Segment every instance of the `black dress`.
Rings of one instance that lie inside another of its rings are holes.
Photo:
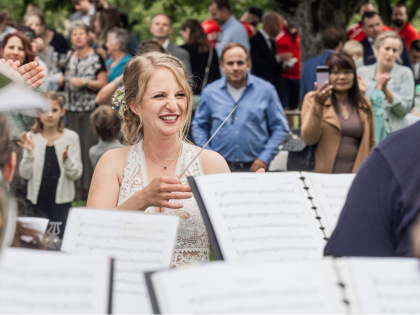
[[[38,215],[48,218],[52,222],[61,222],[59,238],[62,238],[67,218],[71,203],[56,204],[55,201],[58,182],[60,175],[60,170],[58,161],[54,146],[46,146],[45,159],[40,188],[36,205],[34,206]]]

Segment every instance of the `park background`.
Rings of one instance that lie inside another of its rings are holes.
[[[302,62],[310,57],[319,53],[322,49],[321,32],[328,27],[333,25],[345,28],[349,25],[356,22],[360,19],[357,13],[359,5],[366,1],[353,0],[235,0],[231,0],[232,9],[235,16],[239,18],[248,6],[257,6],[266,11],[271,10],[277,12],[294,23],[300,32],[301,42]],[[196,18],[201,22],[209,16],[208,7],[210,1],[194,0],[109,0],[109,4],[117,8],[128,15],[131,30],[140,41],[150,39],[149,27],[151,19],[157,13],[165,13],[173,20],[173,31],[171,35],[171,40],[178,44],[182,44],[182,39],[178,31],[180,25],[186,18]],[[1,0],[0,9],[7,9],[11,12],[17,23],[20,23],[28,5],[36,6],[43,11],[46,17],[47,26],[66,34],[66,30],[70,16],[75,10],[72,0]],[[391,26],[391,17],[392,7],[400,0],[378,0],[374,2],[385,24]],[[416,29],[420,30],[420,15],[418,11],[420,0],[405,0],[409,18]]]

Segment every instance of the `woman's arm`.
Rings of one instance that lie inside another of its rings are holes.
[[[99,90],[107,84],[107,75],[106,71],[103,71],[99,72],[95,80],[88,80],[86,86],[89,89],[94,91],[98,91]]]
[[[126,150],[122,149],[118,149],[114,150],[111,150],[104,153],[98,162],[93,175],[90,187],[87,203],[87,207],[102,208],[116,208],[117,205],[120,187],[120,182],[118,176],[120,173],[122,178],[122,176],[126,159]]]
[[[100,105],[107,105],[112,106],[112,97],[116,90],[118,89],[119,85],[118,83],[122,81],[123,74],[118,77],[104,86],[104,87],[100,89],[96,96],[95,102]]]
[[[166,208],[179,209],[183,207],[182,203],[170,202],[168,200],[186,199],[192,197],[189,186],[181,183],[179,179],[175,177],[161,177],[153,179],[146,187],[136,193],[122,204],[117,207],[117,205],[120,189],[120,178],[122,178],[126,161],[126,157],[129,147],[125,148],[107,151],[100,159],[95,169],[91,184],[87,203],[87,207],[104,208],[113,208],[131,210],[144,210],[152,206]]]
[[[302,106],[301,119],[302,123],[301,130],[301,136],[305,143],[309,145],[314,145],[318,143],[320,138],[322,134],[322,128],[321,130],[324,107],[324,104],[327,97],[325,93],[320,92],[323,98],[322,100],[317,99],[316,96],[317,91],[307,93],[303,101]]]
[[[227,173],[230,173],[230,170],[224,158],[218,153],[214,151],[208,150],[204,150],[201,154],[199,158],[201,158],[202,165],[204,173],[205,174]]]
[[[385,77],[384,79],[377,77],[377,89],[381,89],[387,102],[385,103],[385,107],[390,108],[394,114],[400,117],[404,117],[410,110],[412,105],[414,94],[414,78],[413,74],[411,70],[405,67],[401,67],[400,71],[394,79],[398,83],[399,87],[399,91],[392,91],[388,86],[389,77]]]

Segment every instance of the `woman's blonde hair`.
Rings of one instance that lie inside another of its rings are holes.
[[[63,109],[65,104],[65,98],[61,93],[49,91],[42,94],[50,101],[54,101],[59,105],[60,109]],[[31,132],[36,133],[42,132],[43,128],[43,125],[39,117],[35,117],[33,125],[31,129]],[[64,130],[65,126],[64,121],[64,117],[61,117],[58,123],[58,131],[61,132]]]
[[[387,31],[382,33],[375,39],[374,46],[376,50],[379,50],[383,43],[386,39],[391,38],[398,39],[400,43],[399,52],[400,55],[403,50],[403,42],[402,42],[400,37],[396,32],[392,31]]]
[[[128,105],[132,102],[138,104],[141,102],[149,80],[153,73],[160,68],[165,68],[171,71],[176,78],[186,96],[187,102],[187,108],[185,116],[181,122],[180,137],[185,140],[190,123],[192,107],[191,100],[191,89],[188,82],[184,65],[180,60],[173,56],[168,54],[157,52],[149,52],[139,56],[132,58],[127,64],[124,70],[123,78],[125,89],[125,101],[127,105],[120,108],[120,114],[123,119],[121,130],[124,137],[124,143],[130,145],[134,144],[143,138],[144,132],[141,119],[138,115],[141,116],[141,108],[138,114],[134,113]]]

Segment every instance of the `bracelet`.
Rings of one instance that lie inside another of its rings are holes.
[[[121,87],[122,86],[122,82],[119,78],[120,77],[115,78],[113,81],[116,85],[117,87]]]
[[[82,86],[87,87],[88,85],[88,80],[86,79],[84,79],[84,85]]]

